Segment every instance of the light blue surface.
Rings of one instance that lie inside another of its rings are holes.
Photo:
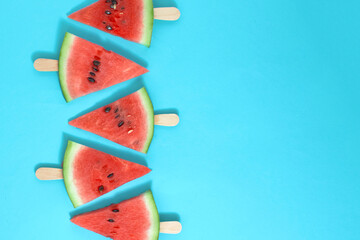
[[[34,171],[40,165],[60,166],[66,139],[78,140],[118,156],[125,156],[134,161],[146,161],[152,173],[123,187],[79,210],[84,211],[128,196],[150,185],[163,220],[180,218],[184,231],[179,235],[161,235],[160,240],[250,240],[301,240],[305,239],[350,240],[360,239],[360,150],[359,146],[360,64],[360,2],[356,0],[339,1],[331,0],[309,1],[261,0],[243,1],[156,1],[154,6],[177,6],[182,12],[182,18],[176,22],[155,21],[152,46],[148,49],[67,19],[66,14],[83,4],[82,0],[42,1],[38,0],[30,1],[2,1],[0,16],[2,27],[0,38],[1,65],[0,96],[1,125],[0,130],[0,183],[0,239],[73,240],[106,238],[75,226],[68,219],[75,213],[68,198],[62,181],[42,182],[35,178]],[[139,78],[66,104],[61,94],[56,73],[40,73],[33,70],[32,61],[39,56],[57,58],[63,36],[66,30],[101,44],[147,67],[151,72]],[[126,149],[92,134],[73,128],[67,124],[68,119],[89,108],[114,99],[142,86],[146,86],[156,111],[178,112],[181,118],[180,126],[174,128],[156,127],[153,141],[147,156]]]

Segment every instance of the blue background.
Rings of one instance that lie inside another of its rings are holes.
[[[2,28],[0,36],[1,68],[0,93],[0,180],[2,187],[0,195],[0,239],[100,239],[104,237],[76,226],[69,221],[72,215],[106,205],[114,201],[124,199],[151,186],[162,220],[181,220],[184,229],[180,235],[160,235],[161,240],[280,239],[360,239],[360,174],[359,149],[360,31],[359,1],[312,0],[290,1],[280,0],[224,1],[205,0],[191,1],[155,1],[155,6],[177,6],[182,12],[182,18],[176,22],[155,21],[151,48],[147,48],[118,38],[66,18],[67,14],[91,2],[79,0],[45,1],[33,0],[3,1],[0,13]],[[34,70],[32,64],[37,57],[57,58],[62,39],[66,30],[102,45],[147,67],[151,71],[144,76],[76,100],[66,105],[60,90],[57,73],[41,73]],[[62,181],[42,182],[35,178],[35,169],[40,166],[60,166],[67,139],[76,140],[112,154],[138,162],[146,162],[153,172],[75,211],[68,198]],[[147,156],[128,150],[102,138],[67,125],[68,120],[82,112],[110,102],[135,90],[146,85],[156,112],[178,112],[182,121],[176,128],[156,127],[153,141]]]

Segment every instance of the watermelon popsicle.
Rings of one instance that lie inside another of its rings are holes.
[[[79,97],[101,90],[139,76],[148,72],[148,70],[134,62],[111,51],[109,51],[98,45],[76,36],[70,33],[66,33],[61,47],[59,61],[50,59],[39,59],[35,60],[34,65],[35,69],[39,71],[59,71],[59,76],[60,84],[64,98],[68,102]]]
[[[154,125],[171,126],[177,125],[179,121],[179,117],[175,114],[166,114],[154,115],[153,105],[145,88],[143,87],[137,91],[118,100],[83,115],[70,121],[69,124],[73,126],[93,133],[103,137],[128,148],[130,148],[143,153],[147,153],[149,147],[153,137]]]
[[[126,239],[139,240],[157,240],[159,237],[159,232],[166,233],[176,234],[180,232],[182,227],[180,223],[176,221],[168,222],[160,222],[157,208],[151,191],[149,190],[144,193],[116,204],[113,204],[104,208],[78,215],[73,217],[71,221],[75,224],[86,229],[115,240],[122,240]]]
[[[76,208],[101,196],[121,186],[126,183],[141,177],[149,173],[151,170],[145,166],[122,159],[100,151],[72,141],[68,141],[67,147],[65,152],[63,164],[63,169],[55,168],[41,168],[37,169],[36,174],[37,178],[41,180],[53,180],[64,179],[65,186],[72,204]]]
[[[172,7],[166,8],[153,8],[153,4],[152,0],[99,0],[92,4],[69,15],[69,18],[82,23],[130,41],[136,42],[148,47],[150,46],[154,18],[161,20],[177,20],[180,16],[180,11],[176,8]]]

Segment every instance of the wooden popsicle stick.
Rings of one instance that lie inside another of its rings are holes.
[[[179,122],[179,116],[176,114],[159,114],[154,116],[154,123],[155,125],[166,126],[176,126]]]
[[[173,234],[177,234],[181,232],[182,228],[182,226],[180,222],[176,221],[168,221],[166,222],[160,222],[160,232],[162,233]]]
[[[154,8],[154,19],[161,20],[174,21],[179,19],[181,14],[180,13],[179,9],[178,9],[174,7],[164,7],[162,8]]]
[[[61,168],[53,168],[43,167],[37,169],[35,174],[38,179],[41,180],[56,180],[63,179],[63,175],[62,170]]]
[[[51,71],[58,71],[58,60],[48,59],[38,58],[40,59],[36,59],[34,63],[34,68],[38,71],[42,71],[46,72]]]

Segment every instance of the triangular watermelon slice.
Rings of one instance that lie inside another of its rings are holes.
[[[111,205],[107,207],[90,212],[78,215],[72,218],[71,221],[79,226],[107,237],[116,240],[157,240],[159,236],[160,226],[159,216],[152,193],[150,190],[136,197],[124,201],[120,203]]]
[[[152,103],[144,87],[129,95],[75,119],[69,122],[70,125],[94,133],[117,143],[124,146],[141,152],[146,153],[152,140],[154,127],[154,115]]]
[[[142,165],[127,161],[105,153],[83,145],[70,141],[69,140],[65,155],[63,165],[63,173],[65,185],[70,199],[75,207],[79,206],[99,197],[104,194],[111,191],[128,182],[145,175],[151,171],[150,169]]]
[[[148,70],[132,61],[113,52],[107,50],[100,46],[88,41],[69,33],[66,33],[62,46],[59,59],[59,74],[60,82],[63,94],[67,102],[90,93],[100,90],[125,81],[136,77],[148,72]]]
[[[148,47],[150,46],[153,24],[154,13],[152,0],[100,0],[80,10],[69,15],[69,18],[91,26],[119,37],[142,44]]]

